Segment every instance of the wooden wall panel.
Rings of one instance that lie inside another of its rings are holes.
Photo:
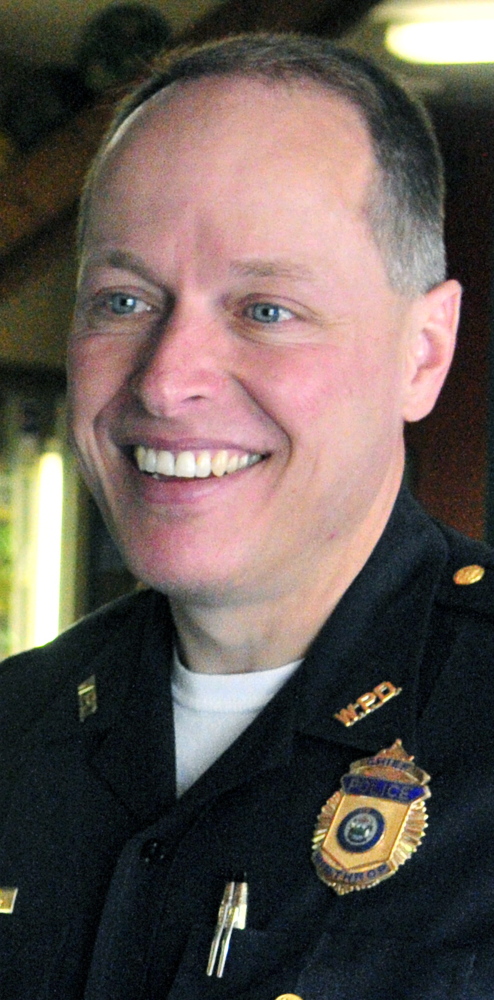
[[[459,279],[463,286],[463,306],[456,356],[445,388],[433,414],[422,422],[409,428],[409,440],[415,456],[416,494],[433,514],[473,537],[484,537],[488,470],[487,439],[489,386],[489,346],[491,331],[491,297],[493,249],[494,188],[494,124],[492,110],[458,105],[448,110],[436,110],[434,117],[446,160],[448,189],[446,234],[450,275]]]

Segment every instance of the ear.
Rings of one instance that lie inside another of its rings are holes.
[[[422,419],[433,409],[451,364],[455,347],[461,300],[461,287],[456,280],[448,280],[424,295],[413,304],[412,313],[412,327],[408,344],[407,375],[404,398],[403,415],[405,421],[413,422]]]

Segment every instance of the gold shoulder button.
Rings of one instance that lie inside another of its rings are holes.
[[[303,999],[299,996],[291,993],[280,994],[276,999],[277,1000],[301,1000]]]
[[[472,564],[461,568],[456,571],[453,577],[454,583],[461,586],[473,584],[478,582],[485,576],[485,569],[483,566],[476,564]]]
[[[15,903],[18,892],[18,888],[16,887],[4,888],[0,887],[0,913],[7,914],[13,914]]]

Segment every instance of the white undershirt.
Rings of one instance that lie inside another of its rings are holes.
[[[249,725],[294,672],[302,661],[298,660],[277,668],[248,673],[215,675],[192,672],[181,664],[175,651],[171,682],[175,731],[177,796],[181,795],[197,780]]]

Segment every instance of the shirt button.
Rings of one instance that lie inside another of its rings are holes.
[[[140,857],[141,860],[148,864],[162,864],[166,858],[165,845],[165,841],[153,839],[145,842],[141,848]]]

